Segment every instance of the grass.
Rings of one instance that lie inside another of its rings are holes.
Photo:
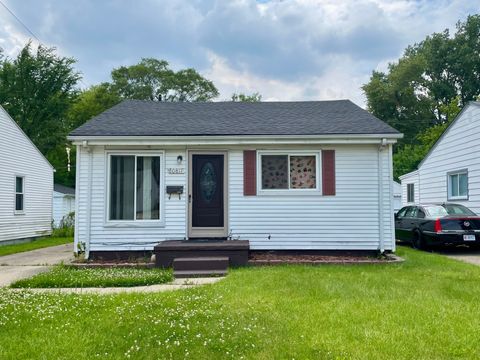
[[[62,288],[85,287],[122,287],[141,286],[166,283],[173,280],[172,271],[160,269],[122,268],[78,268],[62,265],[57,265],[50,271],[36,275],[30,278],[20,280],[12,284],[11,287],[16,288]]]
[[[407,259],[403,264],[375,265],[281,266],[232,270],[226,279],[213,285],[167,293],[149,294],[121,294],[105,296],[93,295],[37,294],[27,291],[0,290],[0,359],[116,359],[120,358],[139,359],[294,359],[480,359],[480,268],[436,255],[400,247],[398,253]]]
[[[3,256],[23,252],[53,246],[60,245],[68,243],[73,242],[73,237],[47,237],[41,238],[30,242],[8,245],[0,246],[0,256]]]

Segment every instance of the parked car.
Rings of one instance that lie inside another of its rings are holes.
[[[450,203],[442,204],[430,204],[402,207],[395,216],[395,228],[396,238],[399,240],[410,242],[414,248],[423,249],[432,246],[456,245],[463,244],[480,246],[480,217],[472,211],[463,205]]]

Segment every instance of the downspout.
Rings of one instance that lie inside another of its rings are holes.
[[[80,168],[81,156],[81,150],[79,144],[76,147],[76,172],[75,185],[76,183],[75,190],[75,213],[74,236],[74,254],[78,256],[79,233],[79,201],[80,197],[79,184],[80,184],[79,179]]]
[[[87,149],[88,155],[88,171],[87,194],[87,201],[86,205],[87,209],[86,228],[85,256],[87,260],[89,257],[90,248],[91,228],[91,204],[92,182],[92,172],[93,154],[92,150],[88,145],[87,141],[83,141],[83,147]]]
[[[390,193],[390,222],[391,236],[390,238],[392,242],[392,252],[396,252],[395,226],[394,217],[395,208],[394,210],[394,200],[393,177],[393,146],[391,143],[388,147],[389,154],[388,152],[389,160],[388,158],[389,164],[389,171]]]
[[[382,152],[387,145],[387,139],[382,139],[381,143],[378,150],[378,185],[379,197],[378,195],[379,203],[379,250],[382,255],[385,251],[384,244],[384,230],[383,207],[383,171],[382,156]]]

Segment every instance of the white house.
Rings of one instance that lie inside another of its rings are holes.
[[[418,169],[400,177],[402,185],[403,205],[423,203],[432,203],[453,202],[462,204],[470,208],[475,212],[480,214],[480,102],[470,102],[453,121],[419,165]]]
[[[54,226],[59,227],[63,218],[67,216],[71,213],[75,211],[75,189],[58,184],[54,184],[53,201],[53,218]]]
[[[394,211],[395,213],[402,208],[402,188],[401,184],[395,181],[393,181],[393,191]]]
[[[240,103],[236,102],[187,103],[171,103],[129,100],[113,107],[72,132],[68,138],[77,146],[75,250],[78,242],[84,244],[88,256],[96,253],[152,250],[155,245],[166,240],[218,238],[250,241],[250,250],[395,250],[393,218],[392,159],[392,145],[403,135],[348,100],[333,101]]]
[[[36,147],[4,109],[0,105],[0,243],[4,243],[51,234],[52,206],[53,180],[54,169]]]

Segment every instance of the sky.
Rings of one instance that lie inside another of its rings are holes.
[[[83,75],[82,87],[109,80],[112,68],[137,63],[141,58],[152,57],[167,60],[173,69],[192,67],[214,82],[220,92],[219,100],[228,100],[233,92],[260,93],[265,101],[350,99],[359,105],[366,106],[361,87],[369,78],[373,70],[385,71],[388,64],[401,56],[405,47],[420,41],[430,34],[449,28],[453,33],[458,20],[465,20],[469,14],[480,13],[480,1],[464,0],[270,0],[139,0],[135,1],[99,0],[0,0],[27,26],[44,45],[56,47],[59,55],[73,57],[78,61],[75,66]],[[0,4],[0,46],[7,56],[14,57],[31,37],[28,31]]]

